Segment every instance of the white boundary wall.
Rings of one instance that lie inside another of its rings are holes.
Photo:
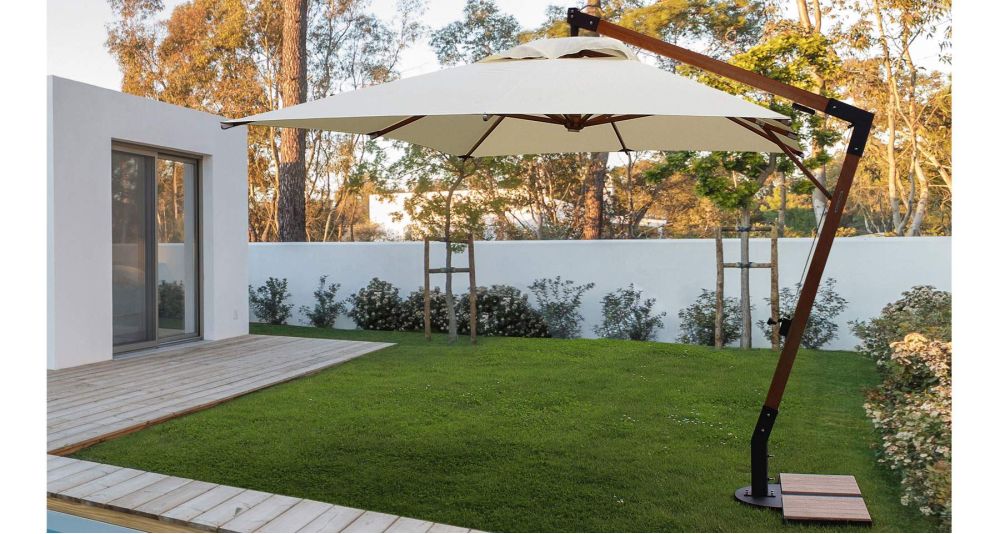
[[[585,320],[583,335],[594,338],[593,328],[600,318],[600,299],[605,293],[632,283],[657,300],[656,309],[669,313],[657,339],[674,342],[679,334],[677,313],[696,299],[702,288],[715,290],[715,254],[714,239],[682,240],[576,241],[486,241],[476,243],[477,277],[478,285],[509,284],[526,291],[533,279],[559,276],[579,282],[595,282],[595,288],[586,294],[582,309]],[[949,237],[888,238],[858,237],[836,239],[825,274],[837,280],[837,291],[850,302],[841,317],[839,335],[826,349],[852,349],[856,343],[846,322],[876,316],[884,305],[898,298],[901,292],[915,285],[932,285],[945,290],[951,290],[951,241]],[[290,324],[303,324],[307,322],[298,307],[313,304],[313,294],[320,276],[328,273],[330,282],[342,284],[338,297],[345,299],[375,276],[398,286],[403,296],[422,285],[422,242],[383,242],[379,243],[256,243],[250,245],[249,266],[250,281],[256,287],[270,276],[288,279],[294,311]],[[793,287],[799,281],[812,239],[782,239],[779,246],[780,280],[782,287]],[[751,270],[751,294],[755,304],[754,320],[768,317],[769,275],[767,269]],[[769,239],[752,239],[750,261],[769,262]],[[739,269],[727,269],[726,295],[739,298]],[[729,238],[725,245],[726,262],[738,262],[738,240]],[[443,244],[432,246],[432,267],[444,266]],[[754,347],[769,347],[769,342],[755,326]],[[456,275],[456,292],[468,292],[465,275]],[[444,287],[444,275],[432,275],[432,286]],[[341,316],[336,327],[353,328],[350,318]],[[465,266],[464,254],[456,257],[455,266]]]
[[[61,368],[112,359],[112,267],[111,220],[112,192],[111,168],[112,142],[118,141],[193,154],[201,157],[202,187],[203,338],[220,339],[247,333],[247,167],[245,127],[222,132],[219,125],[221,117],[60,78],[48,76],[48,198],[47,277],[48,281],[47,356],[48,368]]]

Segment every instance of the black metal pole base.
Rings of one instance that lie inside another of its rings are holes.
[[[753,496],[752,486],[748,486],[738,489],[735,493],[736,500],[749,505],[771,508],[782,508],[782,497],[780,484],[768,484],[767,495],[758,497]]]

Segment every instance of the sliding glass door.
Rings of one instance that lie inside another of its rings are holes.
[[[138,148],[118,147],[112,153],[113,331],[115,352],[122,352],[200,336],[200,287],[198,169],[198,160]]]

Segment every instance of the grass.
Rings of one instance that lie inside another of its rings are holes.
[[[283,384],[79,452],[80,458],[492,531],[849,531],[857,526],[784,524],[778,512],[739,505],[733,498],[735,488],[748,484],[748,439],[777,357],[770,350],[721,351],[686,345],[616,341],[486,338],[473,348],[465,339],[450,347],[439,335],[429,345],[419,334],[328,330],[301,327],[253,325],[253,333],[395,342],[394,346],[308,377]],[[937,527],[899,502],[898,484],[874,461],[873,434],[862,410],[863,392],[877,381],[873,363],[851,352],[803,351],[799,356],[772,439],[772,471],[856,475],[879,531],[927,531]]]

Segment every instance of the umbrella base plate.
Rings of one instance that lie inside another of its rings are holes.
[[[768,495],[761,497],[753,497],[750,485],[739,489],[735,493],[735,498],[739,501],[748,505],[778,509],[782,508],[782,496],[780,484],[768,484]]]

